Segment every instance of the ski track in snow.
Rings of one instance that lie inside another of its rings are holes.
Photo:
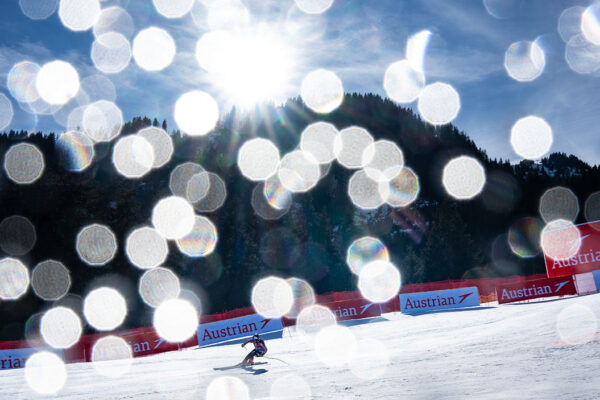
[[[165,399],[189,400],[204,399],[207,385],[217,376],[237,376],[248,385],[252,399],[268,399],[271,385],[277,379],[291,373],[303,377],[311,387],[313,399],[509,399],[596,399],[600,397],[600,335],[586,345],[558,346],[557,315],[567,306],[581,304],[589,307],[600,321],[600,294],[556,300],[409,316],[397,313],[386,315],[387,321],[362,324],[349,327],[358,339],[371,338],[384,342],[389,351],[390,361],[384,374],[373,380],[364,380],[354,376],[349,366],[329,367],[320,362],[305,338],[287,330],[283,338],[268,341],[269,355],[290,362],[290,367],[277,360],[261,359],[269,363],[256,368],[267,369],[267,373],[256,375],[242,369],[214,371],[214,367],[230,366],[239,362],[248,352],[238,344],[168,353],[136,359],[128,373],[118,378],[106,378],[98,374],[91,363],[67,364],[68,378],[65,387],[56,395],[48,397],[37,395],[26,384],[23,369],[0,371],[0,399],[109,399],[113,400],[136,399],[152,400]],[[289,394],[294,394],[294,387],[289,387]]]

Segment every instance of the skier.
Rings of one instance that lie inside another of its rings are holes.
[[[254,357],[262,357],[266,354],[267,350],[266,344],[260,337],[258,333],[255,333],[251,339],[249,339],[240,346],[244,347],[249,343],[253,343],[254,348],[244,359],[241,364],[243,366],[249,365],[253,365],[253,361]]]

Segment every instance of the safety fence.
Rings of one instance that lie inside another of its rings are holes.
[[[352,320],[377,317],[384,313],[400,311],[409,314],[452,308],[473,307],[484,303],[497,302],[501,304],[550,297],[595,293],[600,290],[600,270],[592,272],[549,279],[545,274],[464,280],[455,280],[403,285],[399,294],[386,303],[373,303],[363,298],[359,291],[337,292],[318,295],[315,302],[328,308],[335,314],[337,321]],[[97,340],[108,335],[114,335],[122,338],[131,346],[133,357],[140,357],[199,346],[201,347],[233,340],[239,340],[256,332],[263,333],[281,332],[284,327],[295,325],[295,318],[267,319],[257,314],[253,307],[245,307],[229,311],[201,316],[197,335],[182,343],[170,343],[161,338],[153,327],[145,327],[113,332],[83,335],[77,343],[70,348],[60,351],[50,349],[42,340],[34,341],[19,340],[0,342],[0,369],[19,368],[23,367],[27,357],[39,350],[48,350],[56,352],[67,362],[91,362],[92,349]]]

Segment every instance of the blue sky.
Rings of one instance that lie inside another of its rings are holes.
[[[381,80],[388,65],[403,58],[407,39],[416,32],[427,28],[433,33],[425,59],[425,72],[428,83],[442,81],[451,84],[460,93],[462,108],[454,123],[492,156],[520,160],[509,144],[510,127],[521,117],[536,115],[546,119],[553,129],[554,141],[551,150],[574,154],[595,165],[600,145],[600,104],[598,100],[600,74],[582,75],[573,72],[565,61],[565,45],[557,31],[558,18],[564,9],[576,5],[589,6],[587,1],[530,0],[486,0],[487,7],[498,16],[490,15],[482,0],[336,0],[326,13],[319,16],[303,15],[295,6],[293,0],[241,0],[250,11],[252,23],[282,26],[291,21],[301,21],[302,29],[285,37],[286,42],[297,54],[296,67],[286,94],[297,96],[303,76],[315,68],[325,68],[337,72],[347,92],[373,92],[385,95]],[[202,17],[202,11],[171,21],[158,14],[149,0],[107,0],[101,6],[120,5],[133,17],[135,33],[151,25],[167,29],[176,41],[177,54],[172,65],[160,72],[147,72],[138,67],[133,60],[122,73],[107,76],[114,84],[117,104],[122,110],[126,121],[139,114],[166,120],[173,129],[173,104],[181,94],[193,89],[209,91],[225,108],[227,97],[211,84],[195,60],[194,51],[197,39],[209,29]],[[56,13],[42,22],[31,20],[22,13],[16,0],[4,0],[0,8],[0,92],[10,97],[6,84],[6,74],[16,62],[28,60],[41,64],[56,59],[67,60],[77,69],[81,78],[99,74],[90,58],[90,49],[94,38],[91,31],[73,32],[64,27]],[[532,82],[517,82],[509,77],[503,67],[504,53],[512,42],[537,39],[545,53],[546,66],[541,76]],[[12,97],[15,114],[9,129],[30,129],[61,132],[63,128],[50,116],[33,116],[23,111]],[[112,90],[105,86],[95,88],[101,98]]]

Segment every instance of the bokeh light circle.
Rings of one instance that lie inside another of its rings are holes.
[[[546,190],[540,199],[539,206],[539,213],[543,220],[547,223],[554,220],[562,219],[574,222],[579,214],[580,211],[578,198],[572,190],[559,186]]]
[[[581,17],[581,31],[586,40],[595,45],[600,47],[600,3],[593,3],[585,9]]]
[[[144,269],[153,268],[159,266],[165,261],[168,254],[168,248],[167,241],[154,229],[150,227],[142,227],[136,229],[129,234],[126,241],[126,253],[131,263],[137,267]]]
[[[86,135],[80,132],[70,131],[62,133],[56,142],[55,148],[61,164],[67,171],[80,172],[88,168],[93,161],[95,155],[94,144],[92,140]]]
[[[447,193],[455,199],[464,200],[471,199],[481,193],[486,181],[485,171],[482,165],[474,158],[466,156],[460,156],[449,161],[443,169],[442,183]]]
[[[556,323],[557,333],[562,342],[571,345],[580,345],[588,343],[596,339],[598,327],[598,321],[595,312],[588,306],[576,303],[566,307],[558,314]]]
[[[21,256],[26,254],[33,249],[37,240],[36,228],[28,218],[18,215],[14,215],[4,219],[0,224],[0,248],[4,252],[11,256]]]
[[[338,129],[332,124],[324,122],[316,122],[307,126],[302,133],[300,143],[301,150],[312,155],[320,164],[326,164],[332,162],[335,158],[334,148],[335,140],[338,135]]]
[[[296,321],[296,331],[307,339],[311,336],[317,334],[322,329],[336,324],[336,318],[334,313],[328,308],[319,304],[315,304],[304,308],[298,315]]]
[[[418,71],[412,68],[409,61],[405,59],[393,63],[386,69],[384,77],[383,86],[389,98],[398,103],[410,103],[417,99],[425,85],[425,76],[422,71]]]
[[[509,76],[514,79],[520,82],[527,82],[532,81],[539,77],[543,71],[545,66],[545,55],[543,50],[536,42],[526,41],[520,41],[511,44],[505,53],[504,66]]]
[[[570,39],[567,43],[565,51],[565,59],[570,68],[577,73],[582,74],[590,74],[600,70],[600,47],[593,44],[586,40],[582,34],[577,34]]]
[[[30,281],[29,272],[26,266],[19,260],[12,258],[4,258],[0,260],[0,299],[5,300],[13,300],[17,299],[26,293],[28,289]]]
[[[390,349],[381,340],[370,338],[367,338],[358,340],[358,349],[369,349],[369,351],[359,351],[355,357],[350,362],[350,368],[353,375],[365,380],[374,380],[381,377],[386,371],[391,362],[390,357]]]
[[[145,303],[150,306],[156,308],[163,302],[170,299],[176,298],[179,296],[181,289],[179,278],[169,269],[162,267],[157,267],[144,272],[139,282],[139,293]]]
[[[168,239],[178,239],[182,238],[191,232],[194,225],[195,219],[194,209],[184,198],[176,196],[170,196],[160,200],[154,207],[152,213],[152,223],[155,229],[163,236]]]
[[[207,182],[207,185],[210,186],[210,182],[207,174],[202,174],[206,172],[203,167],[198,164],[191,162],[186,162],[176,166],[170,173],[169,182],[169,187],[172,194],[176,196],[183,197],[187,197],[187,190],[190,180],[195,176],[204,176]],[[190,201],[189,197],[187,201]]]
[[[336,325],[330,325],[320,330],[315,337],[315,350],[318,360],[328,366],[340,367],[350,362],[355,357],[358,352],[358,344],[354,333],[347,327]]]
[[[35,294],[44,300],[49,301],[54,301],[60,299],[68,293],[71,285],[71,279],[69,270],[61,262],[53,260],[47,260],[40,263],[33,269],[31,277],[31,285]]]
[[[321,176],[319,164],[317,160],[312,155],[301,150],[296,150],[287,154],[282,158],[277,172],[279,180],[285,189],[294,193],[306,192],[314,187],[318,182]]]
[[[334,143],[334,152],[339,163],[346,168],[353,169],[362,168],[372,160],[375,148],[370,146],[374,141],[373,137],[366,129],[355,126],[351,126],[340,131],[336,137]]]
[[[100,375],[111,378],[116,378],[125,375],[130,369],[133,359],[133,353],[130,345],[123,338],[112,335],[108,335],[97,340],[94,344],[92,349],[91,360],[95,369]],[[103,361],[113,361],[106,363]]]
[[[25,370],[24,374],[28,385],[34,392],[44,395],[48,395],[55,394],[63,388],[67,379],[67,371],[64,363],[60,357],[54,353],[46,351],[39,351],[28,358],[25,364]]]
[[[265,192],[265,185],[261,184],[257,184],[252,191],[251,205],[255,213],[264,220],[276,220],[281,218],[288,212],[291,205],[292,194],[279,183],[277,187],[268,188],[273,192]],[[265,183],[269,182],[272,178],[269,178]],[[275,181],[279,182],[278,177]],[[267,195],[271,196],[268,199]]]
[[[19,143],[9,148],[5,155],[4,162],[4,169],[9,179],[18,184],[29,184],[33,183],[39,179],[43,173],[45,168],[45,163],[43,153],[34,145],[27,143]]]
[[[208,93],[198,90],[194,90],[181,95],[178,99],[175,105],[174,117],[177,124],[182,131],[187,134],[193,136],[202,136],[207,134],[213,130],[219,118],[219,109],[215,100]]]
[[[363,157],[371,160],[363,160],[364,168],[367,175],[373,180],[380,182],[386,182],[398,176],[404,165],[404,156],[402,150],[394,142],[386,140],[379,140],[370,144],[363,152]]]
[[[209,183],[209,189],[207,194],[200,200],[193,203],[193,207],[200,212],[213,212],[222,207],[225,202],[227,195],[227,189],[224,180],[217,174],[210,172],[208,173]]]
[[[452,122],[457,116],[461,107],[461,102],[458,92],[450,85],[445,83],[437,82],[425,87],[421,92],[418,99],[418,109],[420,114],[423,119],[433,125],[443,125]]]
[[[194,6],[195,0],[152,0],[155,7],[158,13],[167,18],[173,19],[176,18],[180,18],[186,15],[192,8]]]
[[[58,14],[63,25],[69,29],[75,31],[84,31],[90,29],[96,22],[101,12],[100,0],[60,0],[60,2]]]
[[[174,151],[173,142],[170,135],[163,129],[156,127],[149,127],[141,130],[137,133],[137,135],[147,140],[153,148],[154,158],[152,168],[160,168],[170,161]]]
[[[369,236],[365,236],[355,240],[351,244],[348,248],[346,256],[346,262],[354,275],[359,275],[364,266],[374,261],[389,261],[389,253],[387,248],[380,239]]]
[[[46,19],[52,15],[56,11],[58,7],[59,0],[19,0],[19,5],[24,15],[31,19],[36,20],[42,20]]]
[[[172,63],[176,52],[176,48],[174,40],[166,30],[153,26],[140,31],[133,40],[133,57],[138,66],[143,69],[149,71],[159,71],[164,69]]]
[[[133,19],[129,13],[123,8],[116,6],[110,6],[112,7],[103,8],[93,28],[93,33],[96,38],[106,33],[110,32],[119,33],[129,40],[133,36],[134,30],[134,26]]]
[[[62,349],[69,348],[79,341],[82,333],[82,328],[80,319],[72,309],[62,306],[58,306],[47,311],[42,317],[41,322],[40,332],[45,342],[53,348]]]
[[[540,158],[549,151],[553,142],[553,136],[551,126],[543,119],[536,116],[528,116],[518,120],[512,127],[510,141],[515,152],[520,156],[526,159],[535,160]]]
[[[299,9],[308,14],[321,14],[328,10],[333,4],[334,0],[294,0]]]
[[[107,287],[102,287],[92,291],[85,297],[84,304],[84,315],[88,323],[96,329],[103,331],[113,330],[122,324],[127,314],[127,305],[124,297],[115,289]]]
[[[540,240],[541,246],[545,255],[550,258],[556,260],[564,260],[575,256],[578,252],[581,246],[581,234],[578,228],[570,221],[558,219],[550,222],[545,225],[541,233]]]
[[[192,204],[197,203],[206,197],[210,190],[210,176],[208,172],[205,171],[192,175],[187,184],[184,197]]]
[[[322,69],[318,69],[309,73],[302,81],[301,90],[301,97],[304,103],[308,107],[313,111],[317,113],[328,113],[334,110],[340,106],[343,100],[344,90],[342,82],[334,72]]]
[[[582,15],[587,8],[580,6],[573,6],[575,7],[570,7],[564,10],[559,17],[557,29],[563,41],[566,43],[574,36],[582,33],[581,28],[582,19]]]
[[[274,400],[280,400],[292,398],[296,400],[312,400],[312,394],[310,386],[306,380],[300,376],[295,374],[287,374],[278,378],[271,384],[270,391],[270,395],[269,399]]]
[[[310,284],[305,280],[293,277],[286,280],[292,289],[294,300],[294,302],[290,310],[286,315],[286,317],[291,318],[296,318],[302,310],[316,303],[316,299],[314,290]]]
[[[206,400],[250,400],[249,390],[247,386],[240,378],[228,376],[222,376],[216,378],[211,381],[206,390]]]
[[[237,164],[242,174],[251,181],[263,181],[276,173],[280,160],[280,155],[279,150],[271,140],[260,138],[255,138],[245,142],[238,151]]]
[[[387,197],[387,193],[381,193],[379,182],[371,178],[365,170],[358,170],[350,178],[347,191],[352,203],[357,207],[367,210],[375,209],[383,205]],[[383,187],[384,191],[387,187]]]
[[[0,130],[4,130],[5,128],[9,126],[13,118],[14,113],[13,109],[12,104],[6,95],[0,92]]]
[[[122,112],[117,105],[110,101],[104,100],[100,100],[86,106],[84,110],[81,123],[83,130],[87,136],[96,142],[107,142],[112,140],[120,134],[123,124],[123,116]]]
[[[196,332],[198,324],[198,315],[196,309],[192,304],[185,300],[179,299],[171,299],[163,302],[157,307],[154,313],[153,324],[159,336],[169,342],[182,342],[193,336]]]
[[[154,162],[154,150],[149,141],[140,136],[134,135],[129,135],[120,138],[116,143],[113,148],[112,158],[113,164],[118,173],[129,179],[140,178],[146,174],[152,169]]]
[[[13,66],[8,73],[7,78],[7,87],[12,95],[17,101],[25,103],[32,103],[39,99],[39,94],[37,90],[36,83],[37,75],[40,69],[38,64],[28,61],[22,61]]]
[[[79,75],[76,69],[70,64],[63,61],[57,60],[44,64],[40,69],[36,78],[36,88],[41,98],[46,102],[52,105],[61,105],[66,103],[71,99],[76,96],[80,88],[80,84]]]
[[[128,39],[120,33],[112,32],[107,32],[97,37],[92,44],[91,57],[95,67],[100,71],[106,74],[115,74],[124,70],[129,64],[132,56],[131,51],[131,46]]]
[[[403,167],[398,175],[391,180],[379,182],[379,191],[387,204],[393,207],[406,207],[414,202],[418,197],[420,190],[420,185],[418,177],[412,169],[407,167]]]
[[[600,191],[597,191],[589,195],[585,202],[584,207],[584,214],[586,222],[591,222],[600,221]],[[594,224],[593,226],[600,230],[599,224]]]
[[[188,257],[205,257],[211,254],[216,247],[218,239],[217,227],[206,217],[196,215],[192,230],[184,237],[177,239],[176,243],[179,250]]]
[[[529,217],[525,217],[512,224],[508,232],[508,243],[513,253],[522,258],[533,258],[541,252],[540,241],[540,236],[544,225],[542,221],[536,218]]]
[[[252,290],[251,299],[252,304],[256,312],[267,318],[278,318],[288,313],[294,302],[294,298],[293,291],[290,285],[286,280],[276,277],[271,276],[260,280],[255,284]]]
[[[286,211],[290,208],[293,198],[293,193],[285,188],[281,182],[278,175],[273,175],[264,182],[263,189],[263,196],[269,205],[276,210]]]
[[[118,246],[116,236],[108,226],[97,224],[90,224],[81,229],[76,238],[76,250],[81,260],[89,265],[96,266],[101,266],[106,264],[114,258]]]
[[[401,284],[401,279],[399,270],[390,262],[382,260],[376,260],[367,264],[360,270],[358,286],[362,296],[370,301],[377,303],[383,303],[393,298],[399,292]]]

